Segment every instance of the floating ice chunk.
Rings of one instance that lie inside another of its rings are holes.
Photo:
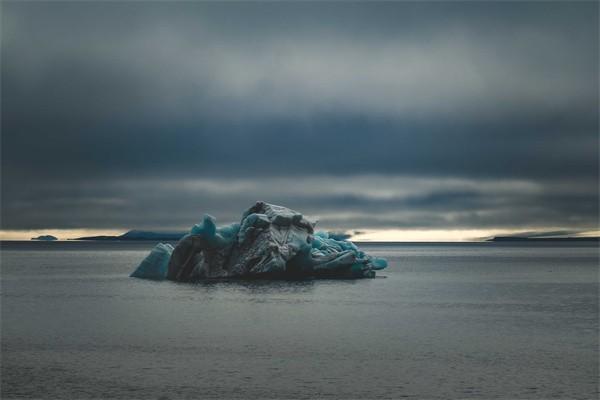
[[[130,276],[140,278],[161,280],[166,278],[169,260],[174,249],[172,245],[168,244],[160,243],[154,247],[150,253],[140,264]]]
[[[175,249],[171,248],[167,250],[157,247],[131,276],[161,278],[179,281],[190,281],[220,278],[280,278],[313,277],[356,278],[370,278],[375,276],[375,271],[388,267],[384,259],[368,256],[342,234],[323,231],[314,233],[314,223],[306,219],[302,214],[287,208],[262,202],[258,202],[244,213],[240,223],[217,228],[214,217],[205,215],[201,224],[194,225],[188,235],[181,239]],[[165,258],[169,264],[165,271],[164,266]]]

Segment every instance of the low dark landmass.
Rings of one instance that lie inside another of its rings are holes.
[[[550,238],[530,237],[508,236],[498,236],[486,241],[497,242],[554,242],[562,242],[566,241],[571,242],[577,242],[592,241],[596,242],[600,241],[600,237],[578,237]]]
[[[186,232],[158,232],[134,230],[131,230],[121,235],[115,236],[100,235],[102,236],[92,236],[76,238],[71,240],[84,240],[107,241],[121,241],[125,240],[148,241],[179,241],[182,237],[186,235]],[[351,235],[344,233],[332,232],[329,237],[339,240],[345,240],[349,239]]]
[[[70,240],[85,240],[108,241],[174,241],[178,241],[187,233],[179,232],[156,232],[146,231],[132,230],[118,236],[93,236],[76,238]]]
[[[58,238],[54,236],[50,235],[40,235],[40,236],[32,238],[31,239],[31,240],[46,241],[53,241],[58,240]]]

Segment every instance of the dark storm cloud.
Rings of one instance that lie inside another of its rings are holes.
[[[133,227],[140,228],[183,229],[200,220],[203,213],[210,212],[223,224],[238,221],[242,212],[260,198],[301,210],[323,228],[342,230],[385,228],[451,229],[456,228],[511,228],[527,230],[531,227],[574,226],[583,229],[594,229],[598,206],[595,200],[595,188],[580,180],[560,183],[544,184],[520,180],[474,180],[437,178],[374,176],[306,176],[301,179],[277,178],[218,180],[203,179],[181,180],[166,178],[160,181],[154,178],[144,179],[54,183],[40,183],[34,188],[23,188],[13,194],[18,200],[11,205],[13,213],[5,215],[5,223],[27,229],[53,226],[57,221],[65,221],[61,227],[74,228],[85,226],[126,229]]]
[[[213,210],[223,220],[235,220],[239,211],[257,199],[282,202],[311,213],[328,215],[323,221],[335,228],[392,227],[556,226],[595,227],[598,215],[598,3],[330,3],[86,3],[4,2],[2,6],[2,222],[4,229],[59,227],[143,227],[188,225],[190,216]],[[396,184],[408,184],[421,188],[410,195],[370,196],[363,193]],[[489,185],[492,181],[518,183],[500,197]],[[190,191],[182,181],[212,182],[208,190]],[[440,187],[418,184],[421,179],[433,179],[441,186],[451,178],[465,181]],[[244,190],[226,189],[231,179],[244,183]],[[522,186],[538,188],[536,193],[519,193]],[[350,192],[335,192],[346,184],[353,188]],[[347,218],[332,218],[336,209]],[[489,192],[472,187],[483,183]],[[304,190],[294,190],[293,181]]]

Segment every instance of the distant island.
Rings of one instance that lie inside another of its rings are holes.
[[[512,236],[497,236],[486,241],[493,242],[550,242],[567,241],[572,242],[595,241],[597,242],[600,241],[600,237],[534,237]]]
[[[53,241],[58,240],[58,238],[54,236],[50,235],[40,235],[40,236],[32,238],[31,239],[31,240],[44,241]]]
[[[84,240],[107,241],[178,241],[187,233],[183,232],[156,232],[135,230],[131,230],[121,235],[115,236],[93,236],[76,238],[71,240]]]

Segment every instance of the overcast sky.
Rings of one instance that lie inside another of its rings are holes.
[[[187,230],[207,211],[224,223],[238,220],[242,211],[258,199],[292,207],[319,221],[323,228],[354,231],[392,230],[598,230],[598,2],[304,3],[98,2],[3,2],[1,72],[2,131],[2,227],[3,231],[64,229],[125,230],[129,228]]]

